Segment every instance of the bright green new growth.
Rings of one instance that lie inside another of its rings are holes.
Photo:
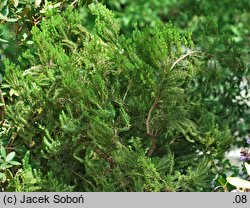
[[[93,4],[89,7],[96,18],[95,32],[90,32],[82,26],[78,12],[70,8],[62,15],[47,14],[46,21],[42,22],[41,27],[32,29],[34,45],[19,58],[21,63],[23,59],[27,64],[16,66],[8,61],[5,62],[6,72],[2,87],[8,95],[7,112],[5,128],[12,127],[4,136],[6,140],[15,134],[15,144],[21,144],[23,149],[16,153],[25,155],[23,161],[23,170],[17,173],[5,190],[18,191],[202,191],[211,189],[209,182],[215,173],[209,171],[215,159],[220,159],[229,146],[231,137],[226,127],[220,124],[220,119],[215,112],[210,112],[207,103],[200,98],[199,86],[195,85],[206,69],[208,57],[204,52],[196,49],[189,32],[184,32],[170,24],[157,23],[152,29],[135,30],[130,38],[120,35],[113,14],[100,4]],[[203,85],[208,86],[209,80],[204,79]]]

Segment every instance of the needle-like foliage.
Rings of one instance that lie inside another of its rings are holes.
[[[210,191],[210,182],[217,172],[209,171],[215,168],[214,161],[222,158],[224,153],[230,147],[231,137],[226,125],[216,111],[212,111],[209,105],[202,96],[204,88],[211,88],[207,73],[216,73],[215,69],[208,69],[211,59],[206,47],[194,46],[190,31],[182,31],[171,24],[157,23],[153,28],[135,29],[130,38],[121,35],[113,13],[100,4],[92,4],[89,9],[96,18],[95,30],[91,32],[82,26],[78,11],[70,7],[61,15],[48,12],[40,27],[34,27],[32,31],[34,45],[19,57],[19,61],[25,63],[19,66],[13,64],[6,59],[5,64],[6,70],[2,88],[5,93],[6,109],[3,138],[10,139],[8,145],[16,148],[19,155],[24,155],[22,171],[13,176],[13,181],[5,189],[20,191],[155,191]],[[12,184],[18,184],[15,190]]]

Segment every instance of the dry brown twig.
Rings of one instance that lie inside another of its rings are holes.
[[[199,51],[190,51],[192,50],[188,51],[189,52],[183,55],[174,62],[170,69],[171,70],[182,60],[189,56],[190,55],[191,55],[195,53],[202,53]]]

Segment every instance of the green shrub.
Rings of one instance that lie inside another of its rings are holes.
[[[227,126],[227,121],[230,121],[230,112],[225,112],[226,121],[221,115],[221,110],[216,107],[224,98],[213,100],[209,99],[207,92],[214,92],[213,83],[225,84],[224,67],[230,75],[243,71],[244,63],[236,61],[239,55],[233,41],[220,34],[215,21],[209,19],[201,23],[201,28],[204,32],[200,43],[194,44],[190,32],[181,30],[172,25],[156,22],[154,26],[142,30],[136,29],[129,38],[121,34],[113,13],[100,4],[90,4],[90,10],[96,17],[95,30],[91,32],[82,25],[82,19],[79,11],[69,7],[63,14],[57,14],[52,10],[46,14],[46,20],[38,27],[32,29],[32,46],[18,57],[20,65],[5,61],[5,75],[2,87],[7,110],[2,129],[2,142],[16,147],[18,156],[23,158],[23,165],[9,184],[5,187],[7,191],[173,191],[210,191],[211,181],[218,172],[215,160],[221,161],[232,140],[231,133]],[[211,49],[218,45],[223,48],[223,53]]]

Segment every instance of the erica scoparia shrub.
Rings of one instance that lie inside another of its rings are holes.
[[[90,4],[90,10],[96,17],[95,32],[90,32],[82,26],[78,11],[69,7],[65,13],[59,15],[49,12],[39,28],[34,26],[32,33],[34,44],[18,58],[23,64],[19,66],[5,60],[5,75],[2,88],[5,94],[6,110],[5,122],[1,130],[1,140],[7,148],[15,148],[18,157],[22,157],[22,168],[17,171],[5,187],[6,191],[152,191],[210,191],[210,183],[217,172],[215,159],[220,160],[231,144],[231,137],[226,125],[204,97],[204,88],[211,88],[210,81],[207,77],[217,73],[218,68],[213,68],[213,61],[217,58],[206,53],[206,48],[195,46],[190,33],[181,31],[171,24],[163,24],[159,22],[152,28],[134,31],[130,38],[121,35],[113,13],[100,4]],[[216,59],[217,67],[220,62]],[[220,82],[219,76],[216,82]]]

